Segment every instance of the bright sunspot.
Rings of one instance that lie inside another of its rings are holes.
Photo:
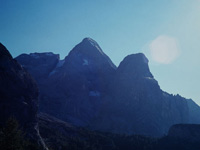
[[[158,63],[165,64],[169,64],[171,63],[179,56],[180,52],[177,39],[175,38],[163,35],[159,36],[154,40],[150,43],[149,47],[150,49],[150,53],[153,60],[154,61]]]

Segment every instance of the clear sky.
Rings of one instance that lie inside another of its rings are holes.
[[[154,76],[158,81],[163,90],[173,94],[179,94],[187,98],[191,98],[200,105],[200,13],[200,0],[57,0],[0,0],[0,41],[10,50],[11,54],[15,57],[22,53],[41,52],[46,52],[51,51],[60,54],[63,59],[73,47],[77,44],[85,37],[90,37],[97,41],[103,50],[113,61],[118,66],[125,56],[132,53],[143,52],[148,57],[150,69]]]

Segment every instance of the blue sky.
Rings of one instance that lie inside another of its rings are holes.
[[[158,81],[162,89],[170,93],[174,94],[178,93],[184,97],[191,98],[196,102],[200,104],[200,51],[200,0],[109,0],[61,0],[57,1],[53,0],[36,0],[32,1],[22,0],[0,0],[0,41],[10,50],[11,54],[15,57],[22,53],[41,52],[51,51],[60,54],[63,59],[71,49],[85,37],[90,37],[97,41],[103,50],[113,61],[117,66],[124,57],[132,53],[143,52],[148,57],[150,69],[154,76]]]

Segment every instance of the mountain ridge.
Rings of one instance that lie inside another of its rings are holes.
[[[89,38],[84,38],[82,42],[75,46],[64,59],[62,64],[58,58],[54,66],[54,72],[50,75],[44,77],[40,80],[36,79],[39,85],[40,91],[40,111],[49,114],[62,120],[70,122],[78,126],[87,126],[91,129],[95,130],[110,131],[115,133],[138,134],[153,136],[161,136],[167,133],[170,126],[179,123],[200,123],[198,116],[200,113],[200,109],[198,105],[180,96],[174,96],[162,91],[158,83],[154,78],[150,71],[148,64],[148,60],[145,55],[141,53],[137,54],[132,54],[124,58],[118,67],[114,65],[109,57],[105,54],[97,43],[97,42]],[[19,55],[16,59],[23,65],[25,64]],[[60,62],[60,67],[55,68],[58,66],[58,62]],[[46,63],[47,66],[51,64]]]

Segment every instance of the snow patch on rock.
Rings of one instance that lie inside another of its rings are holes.
[[[103,51],[102,51],[97,42],[90,38],[87,38],[91,45],[95,47],[102,55],[104,55]]]
[[[83,59],[83,64],[81,65],[89,65],[89,63],[87,59]]]
[[[145,77],[145,79],[152,80],[154,80],[154,78],[149,77]]]

